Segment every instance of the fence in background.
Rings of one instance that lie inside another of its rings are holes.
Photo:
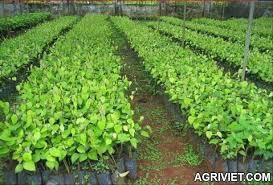
[[[164,15],[170,15],[183,17],[184,3],[175,1],[171,2],[162,0],[160,1],[123,1],[119,0],[100,2],[94,2],[87,1],[79,3],[74,3],[68,0],[66,1],[62,1],[46,3],[21,3],[17,1],[5,2],[2,0],[0,6],[0,16],[7,16],[28,12],[43,11],[48,11],[54,14],[74,14],[97,13],[113,15],[124,15],[142,17]],[[211,0],[207,1],[186,2],[187,19],[195,17],[227,18],[234,17],[247,17],[249,9],[249,2],[216,2]],[[273,1],[262,1],[256,2],[256,6],[254,15],[255,17],[266,16],[273,16]]]

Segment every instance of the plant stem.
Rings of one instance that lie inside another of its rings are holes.
[[[70,174],[69,164],[68,166],[66,159],[64,159],[64,164],[66,169],[69,174]]]

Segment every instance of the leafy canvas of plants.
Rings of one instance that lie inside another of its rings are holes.
[[[44,12],[39,12],[37,13],[29,13],[15,16],[3,17],[0,18],[0,32],[3,33],[4,33],[8,31],[15,31],[18,29],[26,28],[30,27],[47,19],[50,17],[50,13]]]
[[[147,24],[159,30],[169,34],[173,37],[182,41],[186,41],[189,45],[193,47],[197,50],[201,50],[213,58],[219,58],[223,61],[235,66],[240,67],[241,63],[243,59],[243,51],[244,45],[227,41],[222,38],[212,36],[203,34],[187,29],[184,31],[181,26],[173,25],[169,23],[165,22],[160,22],[160,27],[158,22],[151,22]],[[273,57],[267,53],[263,53],[259,52],[257,48],[254,48],[250,53],[248,66],[249,70],[249,73],[253,74],[257,76],[261,79],[267,82],[273,82],[273,73],[271,69],[273,68],[273,62],[272,64]],[[269,39],[269,45],[272,41],[272,39]],[[169,19],[173,21],[173,17]],[[168,19],[170,18],[166,18],[164,20]]]
[[[51,50],[51,54],[44,57],[41,62],[41,66],[33,69],[27,81],[17,87],[20,94],[19,99],[19,104],[14,108],[3,102],[1,104],[1,109],[6,118],[0,123],[0,151],[1,157],[10,157],[17,162],[16,173],[23,170],[34,171],[41,165],[49,169],[57,170],[61,164],[69,168],[69,164],[75,164],[87,161],[96,161],[106,156],[110,157],[119,150],[121,145],[136,148],[139,142],[139,135],[148,136],[148,132],[142,130],[138,122],[134,121],[133,114],[126,92],[131,83],[120,75],[121,65],[119,57],[114,54],[115,48],[112,44],[110,27],[105,16],[94,16],[86,15],[67,35],[59,40]]]
[[[198,135],[203,135],[208,139],[209,143],[214,144],[225,158],[233,158],[239,155],[244,156],[250,154],[261,155],[267,158],[272,158],[273,153],[272,136],[272,126],[273,112],[272,93],[259,89],[253,84],[245,81],[241,82],[233,79],[221,69],[217,66],[215,62],[202,55],[197,55],[188,49],[185,49],[174,43],[167,37],[162,36],[155,30],[150,29],[143,23],[135,23],[127,18],[112,18],[115,23],[127,36],[134,48],[144,60],[144,64],[146,68],[158,82],[162,85],[172,101],[178,103],[188,116],[188,122]],[[164,28],[164,23],[159,26]]]
[[[5,78],[12,77],[17,71],[21,67],[30,63],[41,54],[44,48],[51,42],[58,37],[61,31],[70,26],[74,22],[79,18],[75,16],[65,16],[54,20],[41,24],[21,35],[17,37],[10,39],[5,40],[1,43],[0,52],[0,80],[3,80]]]

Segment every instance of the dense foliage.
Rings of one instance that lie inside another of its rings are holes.
[[[161,17],[161,20],[180,26],[183,26],[183,24],[189,29],[198,31],[202,33],[211,34],[218,37],[224,38],[227,40],[237,42],[243,46],[241,47],[244,47],[245,41],[245,35],[246,33],[240,30],[236,30],[230,31],[230,29],[227,29],[222,27],[218,27],[214,25],[207,25],[192,21],[186,21],[183,23],[181,19],[176,18],[172,17]],[[261,51],[266,51],[269,53],[273,52],[273,39],[269,37],[262,37],[256,34],[253,34],[251,38],[251,46],[260,50]],[[271,24],[268,24],[268,30],[270,25]]]
[[[76,21],[77,17],[71,16],[63,17],[57,19],[40,25],[36,27],[17,37],[3,41],[0,45],[0,79],[12,76],[20,67],[31,62],[34,58],[41,54],[45,47],[55,39],[56,39],[62,30],[69,27],[72,23]]]
[[[273,158],[273,110],[272,93],[268,95],[264,90],[259,89],[254,85],[245,81],[241,82],[232,79],[229,75],[224,73],[214,62],[204,56],[195,55],[191,50],[183,48],[174,43],[168,38],[161,35],[156,31],[148,28],[143,24],[137,24],[127,18],[112,18],[116,26],[125,33],[132,46],[143,59],[144,66],[160,84],[164,86],[166,92],[172,101],[180,104],[182,110],[186,112],[188,116],[188,123],[194,128],[195,132],[206,137],[211,144],[215,144],[225,158],[233,158],[239,155],[245,156],[253,152],[266,158]]]
[[[197,50],[200,50],[206,54],[207,54],[213,58],[219,59],[225,62],[229,62],[232,66],[233,65],[240,67],[242,63],[243,59],[243,51],[244,47],[242,45],[226,41],[221,38],[216,38],[212,36],[208,36],[197,32],[186,29],[185,31],[179,26],[172,25],[163,21],[159,24],[156,22],[150,22],[147,24],[168,34],[177,39],[182,41],[185,39],[186,42]],[[254,49],[250,53],[248,65],[249,73],[253,74],[257,76],[261,79],[268,82],[273,82],[273,58],[271,55],[263,54],[258,51]]]
[[[240,31],[245,32],[247,27],[247,20],[245,19],[233,19],[225,21],[218,20],[206,18],[202,18],[198,19],[195,19],[192,21],[204,24],[212,25],[230,30],[236,30]],[[270,28],[271,23],[272,25],[272,18],[261,18],[254,21],[254,26],[253,33],[258,36],[261,36],[271,38],[273,37],[273,31],[272,27]]]
[[[7,119],[1,124],[0,141],[1,146],[0,153],[2,157],[11,154],[13,159],[19,162],[15,171],[27,170],[34,171],[40,162],[45,162],[47,167],[51,169],[58,169],[60,163],[68,164],[90,160],[98,160],[101,156],[114,153],[118,144],[124,144],[128,143],[130,146],[137,147],[138,139],[137,135],[148,136],[148,133],[141,129],[138,123],[134,122],[133,117],[133,113],[125,93],[130,84],[128,80],[120,75],[121,66],[120,58],[113,54],[116,48],[112,46],[111,35],[111,30],[109,24],[104,16],[91,16],[87,15],[62,39],[57,42],[50,55],[46,56],[41,62],[41,67],[33,69],[28,81],[18,87],[20,94],[20,105],[16,106],[15,111],[9,111],[7,104],[1,103]]]
[[[31,13],[19,15],[15,16],[5,17],[0,18],[0,31],[1,35],[9,31],[15,31],[19,29],[21,29],[28,28],[37,24],[49,18],[50,16],[50,14],[45,12],[41,13]]]

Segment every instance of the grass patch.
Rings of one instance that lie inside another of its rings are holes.
[[[273,183],[273,182],[258,182],[252,181],[254,182],[249,182],[245,184],[247,185],[272,185]]]
[[[183,122],[179,122],[177,121],[173,123],[172,126],[173,130],[175,131],[175,135],[178,136],[186,136],[188,129],[189,129],[187,124]]]
[[[138,159],[142,160],[157,161],[162,159],[162,154],[158,148],[157,147],[158,143],[159,145],[158,141],[157,141],[152,138],[150,138],[150,143],[148,140],[143,144],[141,148],[139,148],[138,157]]]
[[[168,181],[167,185],[176,185],[177,184],[175,178],[173,181],[172,179]]]
[[[149,185],[148,178],[148,173],[147,175],[138,179],[134,184],[135,185]]]
[[[156,171],[160,171],[162,169],[166,168],[168,165],[164,163],[159,163],[161,164],[155,165],[153,163],[153,165],[142,167],[140,168],[144,171],[150,171],[152,170]]]
[[[152,178],[152,179],[149,180],[149,173],[147,173],[146,176],[142,177],[136,181],[133,185],[159,185],[163,184],[161,183],[159,178],[157,176]],[[177,183],[176,184],[176,179],[169,179],[166,185],[176,185]]]
[[[202,158],[200,154],[195,151],[194,150],[192,146],[193,145],[188,145],[185,150],[182,154],[178,154],[175,159],[174,162],[175,167],[177,164],[177,166],[184,165],[188,165],[193,167],[198,166],[202,163]]]

